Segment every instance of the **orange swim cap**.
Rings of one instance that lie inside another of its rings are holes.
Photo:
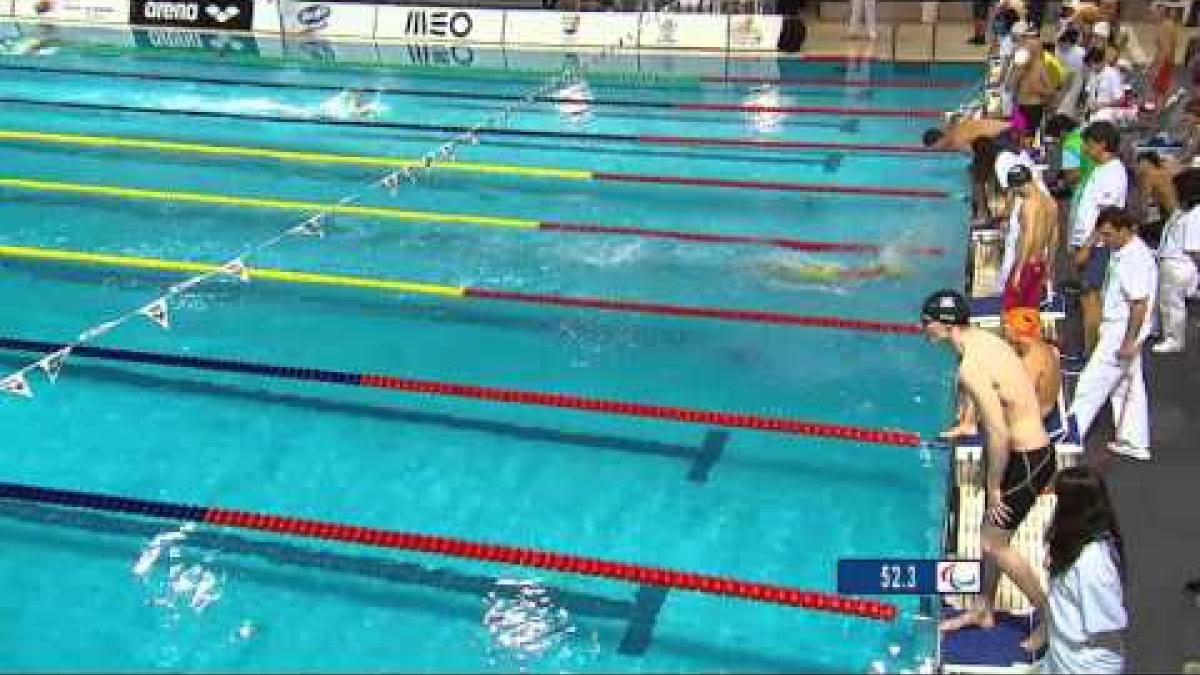
[[[1042,337],[1042,329],[1039,309],[1033,308],[1014,308],[1004,312],[1003,317],[1005,327],[1012,336],[1027,339],[1036,339]]]

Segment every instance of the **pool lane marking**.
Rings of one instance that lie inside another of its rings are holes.
[[[847,143],[750,138],[681,136],[575,132],[491,127],[482,129],[460,125],[442,125],[360,120],[340,120],[310,117],[299,117],[212,111],[170,109],[153,107],[28,99],[17,97],[0,97],[0,103],[43,107],[196,117],[222,119],[232,119],[359,128],[394,129],[423,132],[452,133],[474,132],[483,135],[554,138],[569,140],[662,145],[743,147],[767,150],[835,150],[845,152],[864,152],[874,154],[943,154],[949,156],[955,151],[940,149],[932,149],[913,144]]]
[[[661,184],[681,186],[804,192],[823,192],[887,196],[924,197],[934,198],[945,196],[945,192],[920,188],[897,188],[882,186],[856,186],[832,184],[742,180],[582,170],[548,167],[534,167],[480,163],[435,161],[432,166],[466,172],[519,175],[525,177],[581,181]],[[0,129],[0,141],[22,141],[57,144],[149,150],[167,152],[262,158],[283,161],[401,168],[424,166],[421,160],[236,146],[226,146],[153,139]]]
[[[299,211],[317,211],[409,221],[475,225],[495,228],[575,234],[625,236],[679,240],[699,244],[738,244],[767,246],[811,252],[879,254],[883,247],[873,243],[801,240],[792,238],[751,235],[704,233],[670,229],[644,228],[558,221],[546,221],[498,216],[407,210],[384,207],[327,204],[305,201],[252,198],[216,194],[158,190],[0,177],[0,188],[20,189],[35,192],[70,193],[151,201],[174,201],[198,204]],[[901,252],[920,255],[943,255],[943,247],[900,247]]]
[[[166,520],[191,522],[329,541],[334,541],[563,572],[592,577],[602,577],[641,584],[794,607],[888,622],[896,621],[898,610],[894,604],[824,592],[614,561],[501,544],[472,541],[449,537],[228,509],[125,497],[116,495],[2,482],[0,486],[0,499],[114,513],[123,513]]]
[[[341,287],[390,292],[431,295],[447,298],[487,300],[599,310],[780,325],[863,331],[889,334],[920,335],[921,328],[914,324],[796,314],[762,310],[676,305],[663,303],[521,292],[465,286],[435,284],[426,282],[253,267],[246,267],[249,277],[279,282]],[[221,270],[221,265],[148,257],[107,254],[38,247],[0,246],[0,258],[4,258],[187,274],[202,274]]]
[[[300,162],[392,168],[421,167],[423,160],[274,149],[257,147],[217,145],[155,139],[146,139],[127,137],[0,129],[0,140],[23,141],[84,146],[150,150],[166,152],[273,159],[286,162]],[[432,164],[437,168],[476,173],[507,174],[538,178],[552,178],[564,180],[595,180],[593,172],[585,170],[454,161],[436,161]]]
[[[625,108],[667,110],[681,112],[732,112],[843,115],[863,117],[920,118],[940,118],[943,114],[940,110],[929,109],[823,106],[772,106],[732,103],[701,103],[608,99],[586,99],[558,96],[541,96],[536,101],[548,103],[582,103],[592,106],[607,106]],[[8,65],[0,64],[0,70],[7,70],[76,75],[114,79],[179,82],[220,85],[231,85],[272,89],[301,89],[313,91],[343,91],[347,87],[331,85],[279,82],[260,82],[221,78],[139,73]],[[428,98],[506,102],[522,101],[522,97],[513,95],[382,87],[362,87],[367,91],[383,94]],[[835,90],[829,95],[839,95]]]
[[[977,83],[970,80],[903,78],[879,80],[855,77],[781,77],[777,78],[754,76],[681,76],[692,77],[691,84],[736,84],[808,87],[826,87],[838,89],[966,89]],[[309,84],[293,82],[269,82],[219,78],[197,78],[185,75],[133,73],[126,71],[111,71],[91,69],[60,68],[0,63],[0,70],[23,71],[59,74],[74,74],[92,76],[112,76],[116,78],[151,79],[220,84],[228,84],[338,91],[347,87],[339,85]],[[357,88],[389,94],[403,94],[445,96],[469,92],[449,92],[441,90],[418,90],[390,87],[369,87],[365,85]],[[481,95],[487,98],[497,100],[518,100],[519,96]],[[635,104],[654,104],[653,107],[671,107],[670,102],[660,104],[650,101],[636,101]],[[613,87],[611,83],[597,83],[597,87]],[[540,100],[555,101],[552,96]],[[704,88],[694,87],[696,91],[703,92]],[[595,101],[601,105],[609,102]],[[402,77],[405,70],[396,75]]]
[[[730,428],[746,429],[798,436],[804,436],[913,449],[925,446],[919,434],[908,431],[809,421],[800,419],[596,398],[574,394],[527,390],[371,373],[358,373],[219,358],[82,345],[72,345],[72,356],[167,367],[247,374],[276,378],[396,391],[434,396],[472,399],[507,404],[546,407]],[[63,344],[0,336],[0,349],[29,352],[51,352],[66,348]]]

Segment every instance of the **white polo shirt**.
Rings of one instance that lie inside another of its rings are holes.
[[[1095,168],[1082,188],[1072,220],[1070,246],[1077,248],[1083,245],[1093,232],[1098,214],[1102,208],[1109,206],[1125,207],[1128,189],[1128,177],[1125,167],[1118,158],[1114,157],[1107,162]]]
[[[1136,234],[1126,245],[1111,254],[1102,289],[1103,297],[1102,322],[1127,322],[1130,314],[1130,302],[1146,299],[1150,306],[1154,305],[1157,288],[1157,265],[1153,253]],[[1152,324],[1148,315],[1142,326],[1139,341],[1148,337]]]
[[[1163,260],[1176,260],[1191,262],[1188,252],[1200,253],[1200,207],[1194,207],[1186,212],[1173,214],[1165,225],[1158,252],[1158,259]]]
[[[1101,540],[1086,544],[1073,565],[1059,576],[1050,578],[1048,586],[1048,642],[1042,673],[1121,673],[1124,665],[1123,631],[1127,628],[1128,620],[1124,604],[1122,584],[1111,545]]]
[[[1124,80],[1119,69],[1111,65],[1106,65],[1098,72],[1093,72],[1088,80],[1086,87],[1088,95],[1088,106],[1090,110],[1094,110],[1119,103],[1124,98]]]

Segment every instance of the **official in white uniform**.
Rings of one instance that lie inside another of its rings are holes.
[[[1089,124],[1082,133],[1083,150],[1096,164],[1085,183],[1078,187],[1079,197],[1074,202],[1071,216],[1069,245],[1079,278],[1081,290],[1080,300],[1084,330],[1085,351],[1090,355],[1096,343],[1101,311],[1100,291],[1108,259],[1108,251],[1099,240],[1095,226],[1098,213],[1105,207],[1125,207],[1128,190],[1128,172],[1118,156],[1121,141],[1120,132],[1112,123],[1100,121]]]
[[[1198,269],[1200,262],[1200,169],[1189,168],[1172,179],[1180,201],[1179,209],[1174,212],[1165,224],[1157,253],[1159,278],[1158,303],[1158,317],[1164,340],[1151,347],[1155,353],[1177,353],[1185,350],[1187,327],[1187,297],[1196,293],[1199,280]]]
[[[1141,349],[1150,331],[1149,312],[1155,301],[1157,286],[1157,265],[1152,252],[1135,233],[1136,226],[1131,216],[1122,208],[1104,208],[1097,217],[1097,229],[1111,254],[1102,286],[1102,312],[1097,345],[1080,375],[1070,413],[1077,417],[1080,436],[1085,437],[1105,399],[1111,402],[1118,439],[1108,445],[1112,452],[1143,460],[1150,460],[1148,407],[1142,368]]]
[[[1061,469],[1055,480],[1056,508],[1049,530],[1047,636],[1047,653],[1040,666],[1043,673],[1122,673],[1125,665],[1124,633],[1129,623],[1124,601],[1125,566],[1122,538],[1104,482],[1095,470],[1085,466]]]

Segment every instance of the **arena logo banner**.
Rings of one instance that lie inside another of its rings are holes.
[[[132,25],[235,30],[249,31],[253,24],[253,0],[131,0],[129,20]]]
[[[219,32],[176,30],[133,29],[134,44],[139,48],[156,49],[179,49],[198,50],[215,52],[221,55],[258,55],[259,51],[254,37],[235,35]]]

